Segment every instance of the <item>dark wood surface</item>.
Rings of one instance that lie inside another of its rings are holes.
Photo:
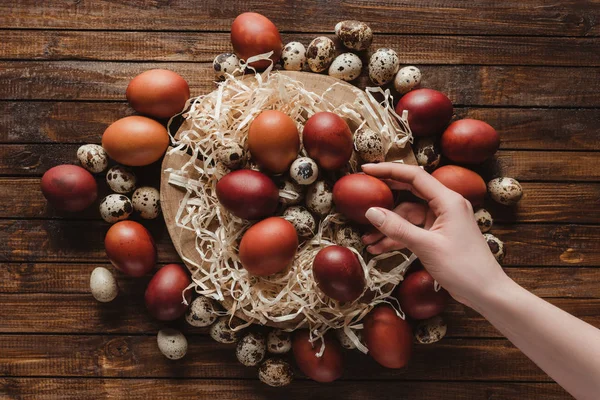
[[[102,239],[109,226],[100,219],[96,207],[76,215],[60,213],[48,206],[39,190],[40,176],[53,165],[74,162],[78,144],[99,142],[104,128],[116,119],[133,113],[123,98],[126,84],[137,73],[153,67],[171,68],[186,77],[195,96],[215,88],[210,62],[216,54],[230,50],[228,31],[232,18],[244,11],[260,11],[277,23],[285,41],[300,40],[306,44],[317,34],[331,35],[337,21],[354,18],[368,22],[377,34],[373,45],[396,48],[403,64],[416,64],[424,71],[423,85],[446,92],[456,106],[455,117],[484,119],[501,131],[502,145],[495,161],[478,169],[487,178],[504,174],[522,180],[526,196],[515,210],[488,203],[497,223],[492,231],[507,243],[506,273],[529,290],[594,325],[600,326],[600,33],[600,1],[491,0],[405,1],[377,0],[319,1],[76,0],[5,0],[0,5],[0,399],[194,398],[235,399],[309,399],[568,399],[568,395],[476,313],[456,303],[444,311],[450,328],[446,339],[431,346],[417,346],[410,367],[404,371],[385,370],[363,355],[349,352],[343,379],[331,385],[316,384],[299,375],[291,387],[277,390],[258,383],[255,371],[236,362],[232,347],[213,343],[203,329],[193,329],[180,322],[171,323],[189,335],[189,356],[178,362],[167,361],[157,350],[154,334],[165,325],[154,320],[144,311],[143,292],[150,277],[135,279],[119,276],[121,295],[112,304],[100,305],[89,295],[89,274],[96,266],[108,266]],[[157,240],[160,264],[179,261],[162,221],[146,223]],[[144,183],[158,185],[159,166],[137,169]],[[363,88],[369,81],[363,75],[356,84]],[[107,192],[99,175],[101,195]]]

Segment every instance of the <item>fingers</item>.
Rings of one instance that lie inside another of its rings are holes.
[[[427,231],[414,225],[392,211],[377,207],[371,207],[365,215],[369,220],[379,231],[392,240],[404,243],[411,250],[415,251],[428,243]]]
[[[401,242],[395,240],[388,237],[384,237],[383,239],[378,242],[367,247],[367,251],[372,254],[376,255],[384,253],[395,250],[400,250],[406,248],[405,244]]]
[[[423,204],[407,202],[402,203],[394,209],[395,213],[406,219],[413,224],[418,225],[422,225],[425,223],[425,219],[427,215],[427,207]],[[362,239],[366,245],[370,245],[382,239],[384,236],[379,230],[375,230],[364,235]]]

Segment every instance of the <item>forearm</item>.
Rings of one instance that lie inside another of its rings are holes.
[[[496,285],[494,290],[481,294],[471,302],[474,308],[487,319],[515,345],[558,383],[579,400],[597,399],[600,392],[600,330],[578,319],[530,293],[506,277]]]

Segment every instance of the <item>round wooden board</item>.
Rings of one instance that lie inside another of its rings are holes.
[[[160,195],[161,207],[166,225],[174,246],[176,250],[188,268],[192,270],[185,260],[189,259],[201,265],[202,260],[196,250],[195,245],[195,234],[190,231],[177,227],[175,220],[179,206],[185,194],[183,190],[168,183],[169,173],[164,171],[170,168],[178,169],[189,160],[189,155],[178,153],[169,154],[167,151],[162,164]],[[337,105],[354,101],[357,92],[361,94],[361,90],[343,81],[324,75],[302,72],[280,71],[279,73],[288,75],[303,83],[306,89],[321,95],[335,83],[340,83],[327,93],[326,97],[332,104]],[[416,165],[416,161],[409,144],[405,148],[393,149],[387,155],[387,161],[403,160],[406,164]],[[184,122],[174,137],[178,137],[180,131],[190,128],[190,124]],[[296,325],[292,324],[281,325],[268,324],[269,325],[284,328]],[[227,309],[231,306],[231,302],[226,299],[223,305]],[[236,314],[240,317],[244,315]]]

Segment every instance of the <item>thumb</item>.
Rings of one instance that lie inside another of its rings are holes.
[[[397,214],[387,209],[376,207],[372,207],[367,210],[365,217],[383,234],[392,239],[404,243],[406,247],[413,251],[419,251],[428,240],[426,231],[419,227],[411,223]]]

